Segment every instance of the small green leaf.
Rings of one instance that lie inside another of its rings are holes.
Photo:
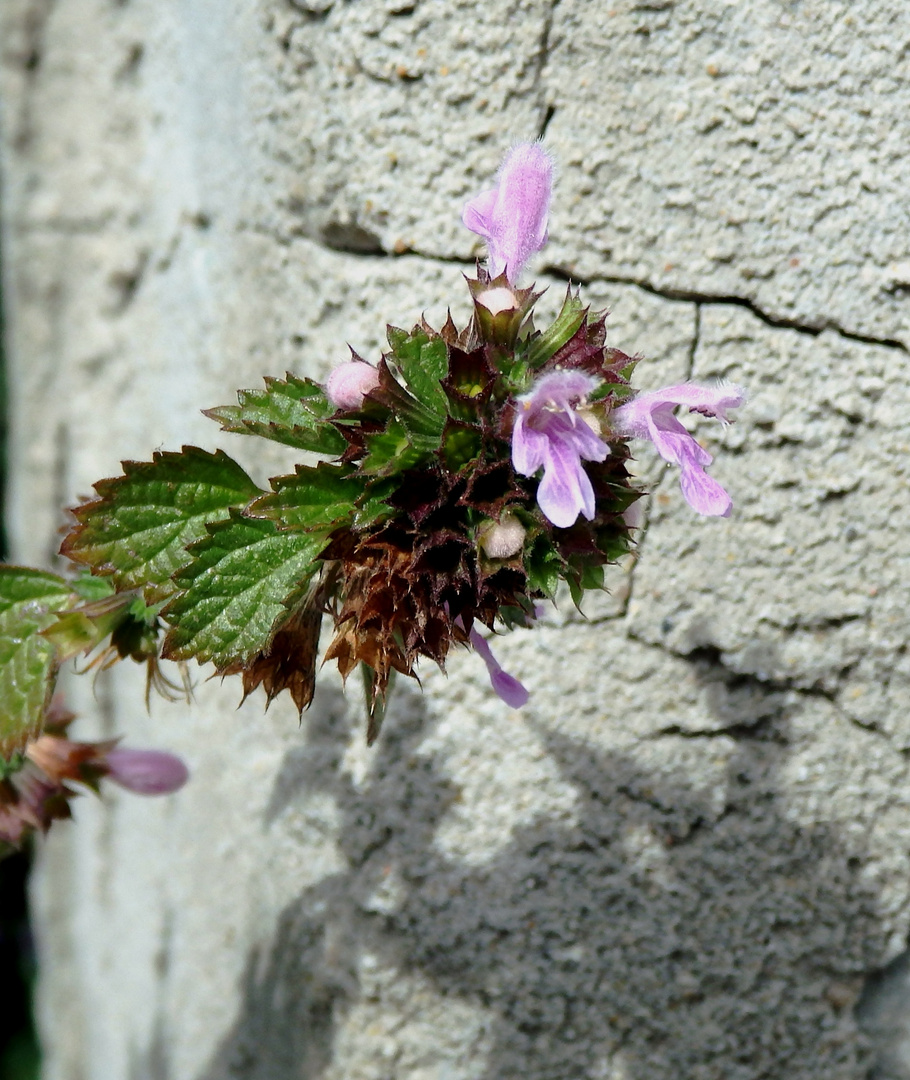
[[[43,631],[43,635],[57,647],[59,660],[66,660],[95,649],[108,637],[121,657],[130,656],[137,660],[144,660],[151,656],[157,656],[157,635],[158,631],[157,606],[149,607],[138,590],[130,590],[102,596],[98,599],[79,604],[63,612]]]
[[[323,388],[310,379],[301,379],[289,373],[285,381],[267,376],[265,390],[242,390],[238,392],[239,405],[220,407],[204,411],[206,415],[220,423],[225,431],[256,435],[299,449],[334,456],[343,452],[347,444],[343,436],[326,420],[337,411],[326,398]]]
[[[439,417],[445,417],[447,409],[447,398],[440,384],[448,373],[448,350],[444,340],[437,336],[431,337],[418,326],[409,334],[402,330],[389,326],[386,331],[394,358],[410,391],[424,405]]]
[[[161,654],[168,659],[197,659],[200,663],[211,660],[220,668],[245,660],[266,649],[276,625],[288,617],[286,601],[298,594],[321,566],[314,560],[326,544],[327,534],[281,530],[269,519],[246,517],[233,510],[229,519],[209,527],[209,535],[192,546],[192,562],[174,578],[182,590],[161,613],[171,625]]]
[[[385,430],[367,436],[365,442],[367,453],[360,465],[360,472],[367,475],[388,476],[413,467],[421,461],[434,447],[420,448],[414,444],[413,438],[400,421],[393,419],[388,424]]]
[[[380,386],[373,392],[372,397],[383,404],[393,415],[399,419],[416,443],[423,442],[432,450],[439,446],[439,438],[444,422],[444,416],[434,412],[420,401],[403,383],[404,376],[385,359],[380,367]]]
[[[569,572],[565,575],[573,603],[580,610],[581,602],[585,592],[595,590],[604,591],[604,568],[602,564],[592,565],[579,561],[571,560]]]
[[[393,515],[395,511],[389,506],[386,500],[398,490],[399,485],[396,478],[386,478],[370,482],[356,509],[353,524],[354,529],[359,530],[365,529],[377,523],[384,518]]]
[[[447,467],[451,472],[457,472],[467,463],[477,457],[482,448],[482,438],[480,429],[474,425],[450,419],[447,423],[443,435],[442,454]]]
[[[350,475],[349,467],[320,463],[315,467],[296,465],[296,474],[272,479],[273,492],[253,501],[247,512],[274,520],[281,529],[332,529],[340,522],[350,520],[354,513],[354,503],[364,492],[364,479]]]
[[[537,336],[531,339],[525,358],[529,368],[534,369],[543,364],[570,340],[582,324],[588,309],[577,293],[573,295],[569,288],[561,310],[552,324]]]
[[[71,582],[72,589],[81,599],[87,602],[97,601],[114,595],[116,590],[109,579],[95,576],[88,570],[80,570],[76,577]]]
[[[546,535],[542,534],[534,542],[525,557],[525,568],[528,578],[528,592],[540,592],[549,599],[554,597],[565,564]]]
[[[28,568],[0,565],[0,755],[7,757],[24,748],[29,738],[36,737],[42,729],[45,711],[52,692],[58,664],[54,645],[41,635],[41,631],[54,622],[58,611],[69,606],[75,599],[70,585],[57,575]]]
[[[142,587],[149,602],[164,600],[175,591],[170,576],[190,561],[186,546],[204,536],[206,523],[224,519],[232,507],[240,508],[261,491],[240,467],[221,450],[213,454],[189,445],[180,452],[155,453],[152,462],[123,462],[124,476],[103,480],[94,486],[100,497],[73,510],[79,523],[67,536],[60,551],[73,560],[91,566],[96,573],[112,576],[118,590]]]
[[[114,595],[79,605],[69,610],[62,611],[43,632],[43,636],[54,645],[61,661],[70,659],[81,653],[86,653],[94,649],[128,617],[123,597],[130,594]]]

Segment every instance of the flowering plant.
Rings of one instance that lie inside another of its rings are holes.
[[[723,421],[744,399],[738,387],[682,385],[637,396],[630,385],[636,359],[606,344],[606,315],[592,313],[571,286],[553,323],[538,329],[533,311],[540,294],[519,284],[525,264],[546,242],[553,163],[539,143],[518,145],[507,155],[494,188],[466,204],[463,222],[487,242],[488,264],[467,280],[474,309],[467,326],[388,328],[389,349],[375,366],[355,355],[332,372],[325,385],[289,374],[207,413],[227,431],[266,438],[318,456],[261,490],[230,456],[189,446],[142,463],[124,462],[122,476],[96,483],[97,497],[77,507],[61,552],[84,571],[73,579],[20,567],[0,567],[0,751],[9,763],[5,783],[14,790],[15,756],[34,763],[36,742],[46,739],[56,672],[64,659],[103,647],[101,663],[127,657],[148,664],[149,684],[170,692],[158,660],[212,662],[220,675],[240,674],[245,697],[261,685],[269,702],[286,689],[300,711],[312,701],[322,618],[329,616],[334,630],[324,657],[336,661],[344,679],[359,667],[365,680],[370,744],[379,733],[392,674],[412,676],[421,657],[442,665],[455,644],[474,648],[487,664],[495,693],[515,708],[529,696],[520,682],[501,668],[479,626],[490,630],[533,625],[539,602],[553,598],[562,579],[577,603],[586,590],[602,588],[604,568],[634,546],[629,510],[642,493],[629,474],[630,438],[649,438],[663,458],[680,467],[683,496],[702,515],[728,515],[731,498],[704,470],[712,459],[673,415],[679,405]],[[94,748],[79,760],[95,763],[103,753]]]

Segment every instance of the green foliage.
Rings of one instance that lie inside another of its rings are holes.
[[[600,565],[592,565],[581,562],[578,566],[572,566],[572,572],[566,575],[566,577],[573,603],[580,608],[582,597],[586,591],[599,590],[604,590],[604,567]]]
[[[432,338],[419,326],[409,333],[391,326],[386,329],[393,356],[411,393],[433,414],[438,418],[440,431],[447,407],[446,397],[440,384],[448,372],[448,349],[442,338],[435,334]]]
[[[364,493],[365,480],[352,475],[349,467],[320,463],[315,467],[297,465],[295,475],[274,478],[271,482],[274,491],[256,500],[248,509],[251,514],[272,519],[283,529],[327,530],[352,517],[354,502]]]
[[[439,334],[424,324],[409,331],[388,327],[389,347],[376,369],[375,383],[358,408],[337,411],[319,384],[299,377],[266,378],[264,389],[239,391],[237,404],[207,411],[226,431],[254,435],[335,460],[300,464],[262,491],[230,456],[191,446],[123,465],[123,475],[98,482],[96,497],[73,510],[76,523],[63,542],[62,553],[85,568],[71,584],[51,574],[7,568],[0,577],[0,753],[15,753],[40,729],[58,663],[97,649],[104,664],[120,656],[147,663],[151,680],[158,679],[158,657],[173,660],[212,661],[221,674],[242,674],[244,695],[262,687],[269,701],[286,688],[300,710],[312,700],[322,616],[332,615],[336,634],[327,651],[345,677],[360,665],[367,690],[370,741],[376,736],[393,671],[412,676],[421,657],[442,663],[470,624],[525,626],[533,621],[535,601],[555,596],[560,580],[567,580],[574,599],[603,584],[603,565],[627,551],[630,539],[621,512],[636,498],[618,446],[603,462],[586,465],[598,498],[595,515],[562,530],[546,520],[536,502],[538,479],[516,475],[510,455],[516,398],[547,370],[579,369],[596,378],[603,412],[625,391],[633,359],[605,345],[605,316],[594,317],[570,289],[558,317],[540,334],[532,328],[533,291],[516,290],[516,305],[495,314],[477,302],[473,321],[459,333],[450,318]],[[521,522],[518,543],[506,559],[489,558],[477,536],[506,513]],[[471,291],[481,295],[491,284],[481,272]]]
[[[551,599],[555,596],[559,581],[564,569],[564,561],[548,536],[540,534],[531,545],[525,557],[525,567],[528,577],[529,588]]]
[[[463,422],[450,420],[447,425],[443,435],[442,454],[448,468],[451,472],[456,472],[469,462],[478,456],[482,447],[482,441],[481,434],[477,427]]]
[[[45,710],[52,692],[57,668],[55,647],[40,633],[55,621],[56,612],[69,606],[74,599],[71,587],[57,575],[29,568],[0,565],[0,754],[7,757],[24,747],[28,739],[37,736],[42,729]]]
[[[314,575],[320,566],[313,561],[326,544],[326,534],[281,530],[272,520],[246,517],[233,509],[228,520],[208,526],[209,535],[190,547],[191,563],[174,577],[180,592],[161,613],[171,627],[165,639],[162,656],[172,659],[212,660],[221,668],[265,650],[275,626],[288,615],[286,605]]]
[[[60,662],[94,650],[108,637],[121,656],[130,656],[138,661],[157,655],[158,607],[147,605],[139,589],[99,597],[60,613],[55,621],[43,631],[43,635],[56,646]],[[94,579],[106,585],[106,579]]]
[[[352,523],[353,528],[357,530],[363,530],[386,518],[393,513],[386,500],[398,490],[398,485],[394,477],[371,481],[368,485],[365,494],[357,502]]]
[[[569,288],[561,310],[554,321],[547,329],[531,340],[525,358],[526,362],[532,370],[541,366],[564,346],[581,327],[588,310],[587,306],[582,302],[577,292],[573,295]]]
[[[388,476],[404,471],[415,466],[426,456],[426,452],[415,445],[402,423],[394,419],[389,421],[385,430],[368,435],[365,440],[367,453],[360,465],[360,472],[367,475]]]
[[[342,454],[346,444],[343,436],[326,419],[336,411],[328,401],[321,386],[309,379],[301,379],[289,373],[284,381],[267,376],[265,390],[242,390],[238,392],[239,404],[206,410],[204,414],[220,423],[224,431],[256,435],[302,450],[329,455]]]
[[[175,592],[171,576],[190,561],[185,547],[205,535],[206,525],[226,518],[230,509],[242,507],[261,491],[241,468],[222,451],[211,453],[188,445],[179,453],[156,453],[151,462],[123,462],[124,476],[103,480],[94,486],[99,497],[73,510],[79,524],[68,534],[60,550],[72,560],[90,566],[95,574],[110,575],[118,590],[141,587],[150,603],[165,599]]]

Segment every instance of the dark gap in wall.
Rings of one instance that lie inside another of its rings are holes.
[[[32,1009],[32,994],[35,977],[35,956],[28,915],[27,884],[31,861],[30,851],[15,852],[0,861],[0,986],[4,986],[4,1006],[0,1011],[0,1080],[38,1080],[40,1073],[40,1056]],[[8,400],[6,374],[4,304],[0,289],[0,488],[4,513],[0,515],[0,560],[6,561],[9,555],[5,516],[7,481]]]

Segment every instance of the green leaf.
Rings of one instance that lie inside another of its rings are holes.
[[[41,631],[54,622],[58,611],[69,606],[75,599],[69,584],[56,575],[29,568],[0,565],[0,755],[7,757],[26,746],[27,741],[40,733],[56,676],[57,658],[53,644],[41,635]]]
[[[413,439],[400,421],[394,419],[389,421],[385,430],[369,435],[365,438],[366,454],[359,467],[361,474],[387,476],[413,467],[421,461],[433,448],[420,448],[414,444]]]
[[[232,507],[240,508],[261,491],[241,468],[221,450],[213,454],[189,445],[180,452],[155,453],[152,462],[123,462],[124,476],[103,480],[94,486],[100,497],[73,510],[79,523],[65,538],[61,551],[71,559],[91,566],[96,573],[112,576],[118,590],[142,587],[149,602],[164,600],[176,591],[170,577],[191,560],[185,547],[205,535],[206,523],[224,519]]]
[[[442,455],[448,469],[453,472],[457,472],[466,464],[478,456],[482,448],[482,435],[478,426],[459,421],[449,419],[443,434]]]
[[[206,415],[220,423],[223,430],[237,433],[257,435],[299,449],[334,456],[342,453],[347,445],[343,436],[326,420],[337,411],[326,398],[323,388],[310,379],[301,379],[289,373],[284,381],[270,376],[265,378],[266,390],[242,390],[238,392],[239,405],[221,407],[203,411]]]
[[[591,565],[580,561],[571,560],[569,571],[566,575],[566,580],[569,587],[572,600],[576,607],[580,610],[581,602],[585,592],[595,590],[604,592],[604,568],[602,564]]]
[[[72,590],[83,600],[87,602],[97,601],[114,595],[116,590],[109,579],[93,576],[89,570],[81,570],[71,582]]]
[[[296,474],[272,479],[273,492],[254,501],[247,510],[249,514],[265,517],[275,521],[281,529],[332,529],[340,522],[350,520],[354,514],[354,503],[364,492],[365,480],[350,474],[349,467],[320,463],[315,467],[296,465]]]
[[[445,417],[447,410],[447,398],[440,384],[448,373],[448,350],[444,340],[437,336],[431,337],[423,330],[417,327],[409,334],[402,330],[389,326],[387,333],[393,356],[411,393],[424,405],[439,417]]]
[[[175,577],[182,591],[161,613],[171,625],[161,654],[168,659],[197,659],[200,663],[211,660],[220,668],[245,660],[266,649],[276,625],[288,617],[286,601],[296,596],[321,567],[314,559],[326,545],[326,533],[281,530],[269,519],[248,518],[233,510],[229,520],[209,527],[209,535],[192,546],[193,562]]]
[[[531,339],[525,358],[530,368],[534,369],[543,364],[574,336],[583,322],[588,309],[577,293],[573,295],[569,288],[561,310],[552,324],[537,336]]]
[[[395,512],[386,500],[398,490],[398,480],[393,477],[370,482],[356,509],[353,524],[354,530],[363,530],[375,524],[386,517],[392,516]]]
[[[525,557],[525,569],[528,576],[528,592],[538,591],[551,600],[555,595],[560,577],[564,567],[564,561],[546,536],[542,533],[534,542]]]
[[[147,606],[140,592],[131,590],[102,596],[98,599],[79,604],[63,612],[43,632],[43,636],[56,646],[59,660],[66,660],[95,649],[108,637],[120,656],[131,656],[138,661],[157,655],[157,606]]]
[[[402,423],[416,444],[422,443],[431,450],[438,448],[440,435],[444,422],[444,417],[434,412],[426,406],[403,385],[403,375],[385,359],[380,368],[380,385],[373,393],[373,397],[380,402]]]

